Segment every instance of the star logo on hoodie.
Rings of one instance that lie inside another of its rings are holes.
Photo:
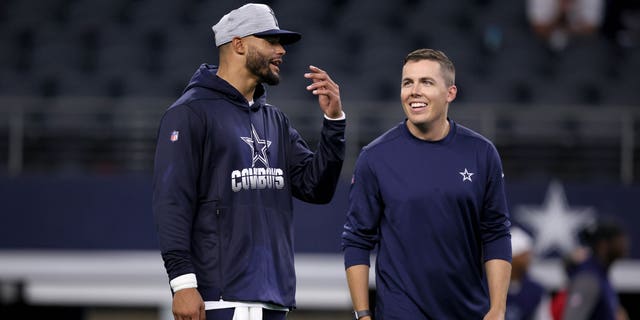
[[[252,156],[252,167],[255,167],[255,163],[258,161],[262,162],[266,168],[270,168],[268,158],[266,152],[272,142],[264,139],[260,139],[257,132],[255,128],[252,123],[251,128],[251,137],[240,137],[251,148]]]

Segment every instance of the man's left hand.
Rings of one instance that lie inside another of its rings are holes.
[[[304,74],[305,78],[311,79],[313,83],[307,87],[307,90],[312,92],[312,94],[317,95],[320,108],[327,117],[335,119],[342,116],[342,110],[339,87],[330,77],[327,72],[314,66],[309,66],[310,72]]]

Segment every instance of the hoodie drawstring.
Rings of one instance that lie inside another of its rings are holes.
[[[254,103],[249,102],[250,111],[249,115],[250,131],[250,136],[254,135],[253,134],[252,130],[256,130],[256,138],[259,138],[258,131],[256,127],[253,122],[252,115],[253,112],[261,112],[261,114],[263,125],[263,138],[265,142],[265,154],[267,158],[267,162],[270,155],[270,147],[268,141],[269,134],[267,122],[265,114],[261,107],[253,108]],[[256,152],[260,150],[258,146],[257,139],[252,138],[253,144],[254,149]]]

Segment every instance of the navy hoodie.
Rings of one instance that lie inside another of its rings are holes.
[[[288,307],[295,307],[295,280],[293,234],[292,196],[310,203],[328,203],[334,193],[344,158],[345,142],[345,120],[330,121],[325,119],[316,153],[312,152],[281,110],[266,103],[264,86],[257,86],[252,107],[234,87],[216,75],[217,66],[203,64],[195,73],[184,93],[163,115],[158,133],[153,182],[153,209],[161,252],[169,279],[188,273],[195,273],[199,291],[205,301],[253,301],[270,303]]]

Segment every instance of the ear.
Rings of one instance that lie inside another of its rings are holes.
[[[456,98],[457,94],[457,87],[456,85],[452,85],[446,90],[448,90],[447,97],[447,102],[451,102]]]
[[[235,37],[231,40],[230,45],[231,49],[237,54],[242,55],[244,55],[246,51],[246,43],[243,39],[239,37]]]

